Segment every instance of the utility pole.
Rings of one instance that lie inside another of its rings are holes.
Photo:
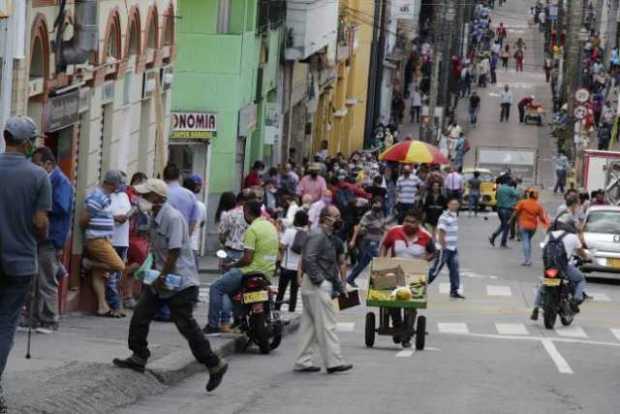
[[[443,18],[447,4],[447,0],[441,0],[441,5],[436,8],[433,12],[433,28],[440,29],[434,31],[435,35],[433,38],[432,70],[431,77],[429,105],[428,107],[429,111],[425,124],[421,126],[422,130],[422,140],[428,143],[434,143],[434,138],[433,133],[435,125],[435,108],[437,107],[439,88],[440,58],[440,54],[439,49],[443,34]]]
[[[443,112],[441,127],[443,127],[446,119],[451,110],[451,92],[450,88],[451,80],[451,59],[455,42],[454,36],[455,32],[455,0],[447,0],[445,11],[443,14],[444,24],[444,29],[441,34],[442,38],[441,47],[442,51],[441,68],[441,79],[440,84],[441,88],[440,101]]]

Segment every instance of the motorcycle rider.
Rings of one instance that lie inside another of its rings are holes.
[[[569,211],[565,211],[556,218],[551,226],[545,239],[544,244],[548,243],[550,234],[556,239],[561,237],[567,257],[569,261],[564,272],[566,277],[572,282],[574,289],[572,308],[575,313],[579,312],[579,306],[584,300],[584,292],[586,283],[585,276],[575,265],[570,262],[570,258],[576,255],[586,260],[589,258],[588,254],[578,234],[577,226],[573,217]],[[543,286],[540,286],[537,292],[535,300],[535,306],[531,315],[531,320],[538,320],[539,309],[542,305],[542,300]],[[568,209],[575,206],[571,205],[577,201],[573,199],[568,199],[567,204]]]

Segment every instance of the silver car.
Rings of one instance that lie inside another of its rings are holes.
[[[588,209],[584,230],[584,237],[588,248],[594,256],[593,262],[584,264],[582,268],[584,272],[596,271],[610,273],[620,273],[620,207],[614,206],[593,206]]]

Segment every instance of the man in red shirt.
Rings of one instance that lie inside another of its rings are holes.
[[[257,186],[262,186],[263,183],[261,177],[261,173],[265,167],[264,163],[261,161],[255,161],[250,173],[245,177],[243,188],[249,188]]]

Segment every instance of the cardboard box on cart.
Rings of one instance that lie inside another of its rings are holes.
[[[423,277],[426,282],[429,268],[429,263],[425,260],[379,257],[373,259],[371,263],[369,280],[373,281],[373,272],[380,271],[384,271],[394,269],[401,268],[404,273],[405,285],[408,285],[412,282],[422,277]]]

